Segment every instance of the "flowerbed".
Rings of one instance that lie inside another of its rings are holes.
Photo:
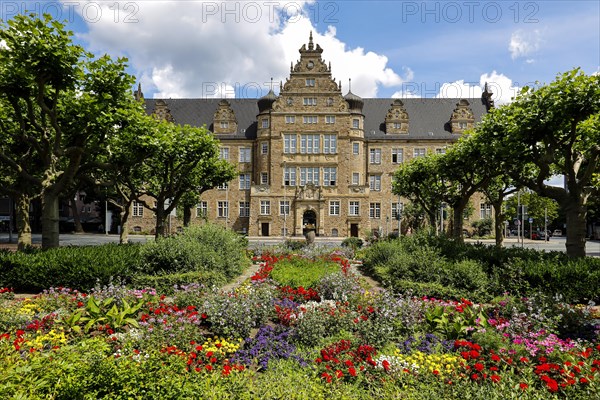
[[[262,265],[250,281],[227,293],[197,285],[177,287],[169,298],[150,289],[135,290],[119,285],[98,287],[88,293],[62,288],[48,290],[30,299],[15,299],[10,289],[0,288],[0,397],[153,398],[300,398],[328,396],[338,398],[466,398],[597,398],[600,394],[600,359],[599,330],[588,307],[575,307],[544,297],[517,298],[506,295],[482,306],[467,300],[446,301],[384,291],[373,293],[362,288],[359,277],[351,272],[349,261],[337,254],[328,254],[319,259],[264,254],[254,260]],[[312,287],[281,285],[272,278],[272,271],[283,265],[298,265],[328,263],[328,273],[319,278]]]

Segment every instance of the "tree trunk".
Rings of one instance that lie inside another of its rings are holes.
[[[23,194],[19,194],[16,198],[15,202],[16,216],[16,223],[18,235],[18,250],[23,250],[27,247],[32,245],[31,228],[29,218],[29,214],[30,200],[28,196]]]
[[[130,207],[131,203],[128,203],[121,211],[121,224],[120,239],[119,237],[120,244],[127,244],[128,242],[129,229],[128,228],[128,220],[130,213]]]
[[[571,199],[565,207],[567,228],[566,237],[566,251],[568,256],[574,258],[580,258],[586,256],[585,248],[586,244],[586,222],[587,208],[580,201],[575,201]]]
[[[56,248],[59,247],[59,213],[58,209],[59,201],[58,196],[52,193],[45,192],[42,196],[42,249]]]
[[[157,238],[164,236],[165,231],[164,230],[165,215],[164,208],[164,201],[158,200],[157,199],[156,210],[155,209],[156,220],[155,239],[159,239]]]
[[[184,227],[189,227],[192,213],[191,208],[184,205],[183,212],[183,223]]]
[[[492,202],[492,204],[494,211],[495,220],[494,224],[495,238],[495,243],[496,247],[501,248],[503,244],[504,216],[502,212],[502,201],[498,202]]]
[[[453,219],[452,232],[452,236],[457,242],[462,243],[464,242],[463,231],[463,214],[465,206],[460,204],[453,207]]]
[[[75,233],[84,233],[84,230],[82,226],[78,208],[77,209],[77,204],[76,200],[72,199],[70,199],[70,206],[72,211],[74,222],[74,227]]]

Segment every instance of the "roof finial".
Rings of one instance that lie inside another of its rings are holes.
[[[137,89],[134,93],[134,98],[139,101],[140,100],[144,99],[144,97],[141,86],[141,81],[139,84],[138,82],[138,87]]]
[[[351,92],[351,78],[349,78],[349,92]]]
[[[313,40],[312,31],[310,31],[309,40],[308,48],[309,50],[313,50],[314,48]]]
[[[273,88],[273,77],[271,77],[270,85],[270,89],[272,92]]]

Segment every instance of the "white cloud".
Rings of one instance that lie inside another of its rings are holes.
[[[302,7],[313,1],[275,2],[216,2],[210,1],[145,2],[135,3],[140,7],[132,17],[136,23],[124,23],[123,18],[129,10],[121,10],[121,20],[116,24],[111,3],[86,1],[77,9],[87,22],[89,31],[85,36],[93,51],[105,51],[115,55],[127,55],[146,92],[155,92],[155,97],[230,97],[235,92],[241,97],[254,97],[266,94],[272,76],[276,84],[288,78],[290,62],[295,63],[299,56],[298,49],[308,41],[308,34],[312,30],[315,43],[324,49],[323,58],[332,63],[333,78],[342,82],[344,94],[348,89],[348,78],[352,78],[352,91],[363,97],[375,97],[379,87],[393,87],[412,77],[412,70],[404,69],[404,78],[387,66],[387,57],[359,47],[350,48],[336,36],[336,30],[332,27],[322,34],[318,33]],[[102,18],[93,23],[85,15],[84,6],[89,3],[102,8]]]
[[[0,40],[0,49],[4,50],[4,49],[8,50],[9,48],[5,40]]]
[[[512,60],[519,58],[528,56],[537,52],[540,48],[542,42],[540,30],[534,30],[528,31],[522,30],[518,30],[512,33],[508,49],[510,51]],[[526,62],[530,63],[533,59],[529,58]]]
[[[496,105],[506,104],[511,102],[513,98],[517,95],[520,89],[518,86],[513,85],[513,81],[508,77],[495,71],[483,74],[479,78],[479,84],[462,80],[442,84],[439,93],[436,97],[441,98],[480,98],[487,82],[489,92],[490,90],[493,94],[492,98]]]

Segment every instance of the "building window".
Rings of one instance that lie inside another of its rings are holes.
[[[426,155],[426,148],[415,148],[413,152],[413,156],[414,158],[423,157]]]
[[[446,149],[445,147],[443,148],[436,148],[435,150],[437,155],[438,154],[446,154]]]
[[[465,122],[459,122],[459,129],[463,130],[467,129],[467,123]]]
[[[295,116],[291,115],[287,115],[286,117],[285,115],[285,123],[288,124],[294,124],[295,122]]]
[[[201,202],[197,204],[196,209],[196,217],[201,218],[206,218],[208,214],[208,210],[207,201],[199,201]]]
[[[359,121],[360,123],[359,119],[356,118],[352,120],[352,128],[357,129],[359,129]]]
[[[336,167],[324,167],[323,170],[323,174],[324,178],[323,185],[326,186],[334,186],[336,185],[337,169]]]
[[[307,97],[303,98],[303,105],[308,106],[316,106],[317,102],[317,99],[313,97]]]
[[[372,218],[378,219],[381,218],[381,204],[379,203],[370,203],[369,208],[369,217]]]
[[[326,124],[335,124],[336,117],[334,116],[326,116],[325,119]]]
[[[217,189],[220,190],[227,190],[228,188],[228,183],[226,182],[224,183],[222,183],[217,186]]]
[[[296,167],[286,167],[284,170],[284,185],[287,186],[296,186]]]
[[[302,134],[301,137],[300,152],[303,154],[318,154],[320,151],[320,135],[316,134]]]
[[[319,167],[300,167],[300,185],[303,186],[309,184],[319,185]]]
[[[349,215],[352,216],[359,216],[360,208],[360,202],[358,201],[350,201],[349,204]]]
[[[263,215],[270,215],[270,200],[261,200],[260,205],[260,214]]]
[[[239,149],[239,162],[242,163],[249,163],[252,161],[251,158],[251,148],[243,147]]]
[[[242,190],[249,190],[251,186],[250,174],[248,173],[244,173],[246,174],[240,174],[239,177],[239,189]]]
[[[492,216],[492,208],[491,204],[487,203],[481,203],[480,206],[480,218],[482,219],[491,218]]]
[[[261,142],[261,154],[265,155],[268,154],[268,144],[267,142],[263,142],[262,144]]]
[[[371,164],[381,164],[381,149],[370,149],[370,159],[369,159]]]
[[[262,185],[264,185],[268,184],[268,173],[266,172],[261,172],[260,177],[260,181]]]
[[[394,122],[393,124],[393,128],[396,129],[401,129],[401,123],[398,122]]]
[[[249,217],[250,215],[250,202],[249,202],[243,201],[245,202],[239,202],[239,216],[242,217]]]
[[[326,102],[327,107],[328,106],[332,106],[334,101],[332,97],[329,97]]]
[[[297,145],[297,135],[295,134],[284,134],[284,153],[287,154],[294,154],[296,153]]]
[[[334,228],[333,228],[331,232],[331,236],[334,237],[338,237],[339,233],[338,234],[338,229]]]
[[[399,148],[396,148],[392,149],[392,163],[397,164],[401,164],[403,161],[403,149]]]
[[[339,216],[340,214],[340,201],[336,200],[333,200],[329,202],[329,215],[332,216]]]
[[[224,160],[229,160],[229,148],[225,147],[226,148],[220,148],[220,158]]]
[[[306,87],[314,87],[315,85],[315,79],[313,78],[306,78],[305,83],[306,83]]]
[[[220,127],[223,129],[228,129],[229,127],[229,123],[226,121],[221,121],[220,123]]]
[[[261,127],[264,128],[269,128],[269,120],[267,119],[262,119],[261,122]]]
[[[355,142],[356,143],[352,143],[353,154],[356,155],[360,154],[359,153],[360,146],[359,143]]]
[[[326,134],[324,135],[323,136],[324,142],[323,153],[328,154],[336,154],[337,152],[337,136],[334,134]]]
[[[134,201],[132,205],[132,216],[135,217],[143,217],[143,209],[144,211],[143,203],[138,201]]]
[[[290,201],[288,200],[281,200],[279,204],[280,205],[279,210],[280,208],[279,214],[282,215],[289,215],[290,213]]]
[[[219,218],[227,218],[228,216],[228,201],[218,201],[217,204],[217,208],[218,212],[217,214]]]
[[[381,191],[381,175],[370,175],[369,178],[369,186],[371,191]]]
[[[401,215],[403,208],[403,203],[402,203],[394,202],[396,203],[391,203],[391,218],[394,219],[398,219],[398,212],[399,210]]]
[[[317,124],[318,120],[318,117],[316,116],[303,116],[303,123],[306,124]]]
[[[357,172],[353,172],[352,175],[352,185],[359,185],[360,179],[360,174]]]

